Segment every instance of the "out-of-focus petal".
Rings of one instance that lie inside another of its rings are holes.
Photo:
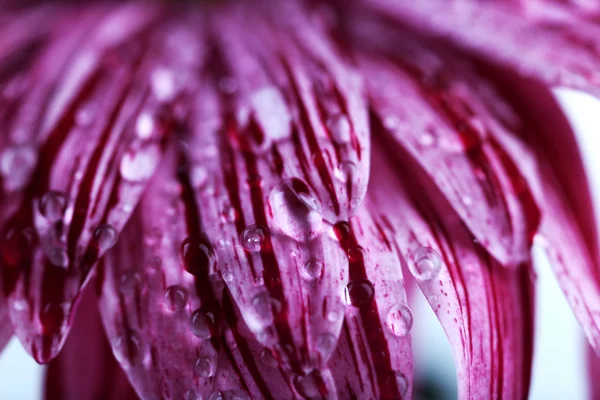
[[[588,372],[588,379],[590,390],[590,399],[595,400],[600,400],[600,358],[594,350],[594,349],[590,347],[586,347],[587,358]]]
[[[393,231],[412,272],[446,332],[454,351],[459,382],[459,398],[471,399],[484,398],[526,398],[528,393],[533,345],[533,287],[528,264],[523,264],[513,270],[502,268],[472,237],[441,191],[436,195],[421,186],[432,184],[420,174],[409,174],[400,167],[392,169],[388,164],[390,153],[381,146],[375,146],[377,157],[373,157],[373,169],[377,171],[372,177],[369,195],[389,227]]]
[[[27,350],[41,363],[49,361],[60,349],[68,331],[79,293],[96,262],[115,242],[160,158],[170,124],[169,107],[164,106],[152,88],[152,73],[159,62],[168,62],[160,57],[164,41],[163,28],[155,26],[152,34],[139,36],[157,14],[157,7],[130,4],[108,9],[84,8],[77,12],[68,9],[54,19],[57,26],[49,35],[48,43],[25,78],[25,83],[14,102],[15,111],[9,117],[10,132],[2,154],[4,204],[1,219],[3,227],[2,258],[4,290],[11,304],[11,317],[18,335]],[[155,33],[159,38],[146,50],[140,50],[137,41],[152,40]],[[123,23],[132,19],[135,23]]]
[[[121,368],[114,358],[104,332],[98,312],[97,300],[92,287],[84,291],[76,315],[76,320],[69,336],[61,353],[47,366],[45,384],[45,400],[51,400],[113,399],[132,400],[138,399]]]

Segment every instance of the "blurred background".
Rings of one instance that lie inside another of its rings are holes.
[[[534,249],[534,257],[538,276],[536,302],[535,352],[530,400],[576,400],[588,398],[587,368],[585,362],[586,341],[556,282],[543,252]],[[415,298],[412,303],[414,319],[413,338],[416,390],[413,396],[415,400],[439,399],[444,400],[456,399],[456,381],[454,365],[450,349],[443,332],[431,310],[423,298]],[[581,144],[591,177],[596,202],[600,207],[600,158],[593,150],[600,149],[600,123],[597,117],[600,113],[600,100],[582,93],[566,89],[556,89],[555,94],[567,113],[580,137]],[[42,398],[44,368],[36,364],[25,352],[18,341],[14,338],[0,355],[0,398],[10,400],[36,400]]]

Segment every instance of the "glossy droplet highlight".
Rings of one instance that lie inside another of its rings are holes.
[[[262,227],[258,225],[250,225],[244,229],[240,237],[241,243],[244,249],[250,252],[259,252],[261,249],[266,239],[266,228]]]
[[[409,381],[407,377],[403,374],[399,372],[395,374],[395,379],[398,390],[401,396],[404,397],[408,393],[409,387]]]
[[[365,262],[367,257],[366,250],[360,246],[358,246],[350,249],[349,248],[347,253],[349,261],[352,263],[363,263]]]
[[[207,276],[215,260],[212,246],[206,238],[203,237],[199,238],[188,238],[183,241],[181,246],[180,255],[182,264],[189,273],[196,276]]]
[[[335,171],[335,175],[338,180],[344,183],[351,182],[355,180],[357,172],[357,168],[355,164],[351,161],[342,161],[338,167]]]
[[[120,336],[113,344],[113,352],[117,360],[125,367],[131,367],[140,364],[143,360],[145,356],[145,347],[143,342],[138,334],[134,332],[130,334]]]
[[[312,239],[320,234],[322,227],[322,217],[317,210],[318,204],[314,198],[308,192],[308,188],[304,182],[298,179],[292,179],[277,186],[269,193],[269,204],[273,215],[274,221],[277,226],[285,235],[290,237],[297,241],[304,242]]]
[[[430,247],[420,247],[413,252],[411,256],[412,262],[409,263],[409,269],[415,278],[422,281],[434,279],[438,275],[441,269],[441,260],[439,254],[435,250]]]
[[[0,156],[0,173],[2,174],[5,188],[10,191],[23,188],[27,183],[30,177],[31,173],[37,162],[37,156],[34,148],[27,146],[10,146]]]
[[[167,288],[165,292],[165,307],[171,311],[177,311],[181,310],[187,306],[188,300],[189,295],[187,290],[181,286],[177,285],[174,285]]]
[[[351,136],[351,128],[350,123],[348,119],[345,115],[340,114],[330,117],[327,123],[327,127],[334,142],[341,144],[350,142]]]
[[[143,182],[150,178],[153,174],[160,158],[160,150],[158,146],[153,144],[149,144],[137,149],[130,149],[122,157],[120,165],[120,171],[121,175],[124,179],[133,183]]]
[[[304,267],[302,271],[302,277],[306,280],[311,281],[316,279],[320,277],[322,273],[323,269],[323,263],[316,259],[311,259],[305,263]]]
[[[392,307],[389,312],[387,318],[387,323],[389,328],[394,335],[399,336],[404,336],[410,333],[413,323],[413,316],[411,311],[409,307],[405,304],[399,303]]]
[[[360,307],[369,303],[373,297],[374,293],[374,288],[371,282],[366,279],[362,279],[364,280],[360,280],[349,282],[346,288],[345,293],[345,299],[347,304],[356,307]]]
[[[337,344],[337,337],[330,333],[326,333],[319,336],[316,342],[316,348],[321,356],[321,358],[325,360],[329,358],[335,349]]]
[[[115,228],[108,224],[103,224],[96,229],[94,233],[94,238],[97,246],[100,253],[104,253],[115,245],[117,241],[118,234]]]
[[[265,291],[259,293],[252,298],[251,303],[254,310],[261,323],[270,323],[272,320],[272,300],[269,292],[265,290]]]
[[[190,315],[189,319],[190,329],[193,334],[197,337],[204,339],[209,339],[213,336],[215,328],[214,323],[214,315],[200,308],[196,310]]]
[[[215,366],[212,360],[206,357],[201,357],[196,360],[195,367],[195,372],[200,376],[204,378],[208,378],[214,375],[215,370]]]
[[[40,212],[47,220],[51,222],[55,222],[61,220],[63,216],[67,202],[65,197],[61,192],[52,191],[45,194],[42,198],[40,204]]]

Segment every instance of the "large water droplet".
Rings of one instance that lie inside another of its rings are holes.
[[[144,343],[141,338],[137,333],[133,332],[132,333],[120,336],[113,344],[113,352],[116,358],[123,366],[128,367],[135,366],[142,362],[145,356],[145,348]]]
[[[441,260],[439,255],[435,250],[430,247],[420,247],[414,251],[411,255],[412,262],[409,263],[409,269],[416,279],[423,281],[435,278],[441,270]]]
[[[65,210],[66,204],[66,198],[61,192],[52,191],[47,193],[42,197],[40,205],[40,212],[48,221],[53,222],[59,221],[62,217]]]
[[[158,146],[154,144],[149,144],[137,149],[130,149],[122,157],[120,165],[120,171],[121,175],[125,180],[136,183],[145,181],[153,175],[160,158],[160,150]]]
[[[215,328],[214,323],[214,315],[200,308],[196,310],[191,314],[189,319],[190,329],[195,336],[204,339],[209,339],[213,336]]]
[[[180,254],[182,263],[186,271],[196,276],[207,276],[214,262],[214,252],[211,244],[205,237],[195,238],[191,237],[184,240],[181,246],[181,250]]]
[[[269,202],[273,215],[274,221],[284,234],[298,241],[305,241],[313,239],[320,234],[322,227],[322,216],[316,211],[317,205],[316,200],[309,195],[308,188],[305,183],[298,179],[294,179],[285,182],[275,187],[271,192],[269,196]]]
[[[132,271],[128,271],[122,276],[120,284],[120,291],[125,295],[133,295],[137,293],[141,292],[142,286],[142,279],[139,273]]]
[[[7,190],[17,190],[23,188],[29,180],[31,173],[37,162],[37,156],[34,148],[27,146],[10,146],[0,156],[0,172],[3,176],[4,184]]]
[[[261,249],[266,239],[266,228],[262,227],[258,225],[250,225],[244,229],[240,237],[241,243],[244,249],[250,252],[259,252]]]
[[[165,304],[166,308],[172,311],[177,311],[181,310],[185,308],[188,302],[189,295],[187,289],[178,285],[174,285],[167,288],[165,292]]]
[[[405,304],[398,303],[391,308],[388,314],[387,318],[387,322],[388,326],[392,332],[397,336],[404,336],[410,333],[413,323],[413,317],[410,308]]]
[[[351,136],[351,127],[348,119],[345,115],[339,114],[331,117],[327,122],[327,127],[329,131],[334,142],[339,143],[346,143],[350,142]]]
[[[346,288],[345,293],[345,299],[347,304],[355,307],[359,307],[364,305],[370,302],[373,297],[374,293],[374,288],[371,282],[367,279],[358,280],[349,282]]]
[[[320,277],[323,271],[323,263],[316,259],[312,259],[307,261],[302,271],[302,277],[309,281],[316,279]]]
[[[117,241],[118,234],[115,228],[108,224],[102,224],[96,229],[94,233],[94,237],[99,253],[103,253],[107,251],[115,245]]]
[[[201,357],[196,360],[195,366],[195,370],[198,375],[205,378],[209,378],[214,375],[215,370],[215,366],[213,361],[209,358],[205,357]]]
[[[320,355],[323,360],[328,359],[335,349],[337,344],[337,337],[330,333],[326,333],[319,336],[316,343],[316,348]]]

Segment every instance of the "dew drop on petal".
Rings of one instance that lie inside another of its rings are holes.
[[[421,134],[419,138],[419,144],[424,147],[430,147],[434,145],[436,140],[436,138],[433,134],[433,133],[426,131]]]
[[[0,156],[0,172],[3,177],[4,185],[7,190],[17,190],[23,188],[29,180],[31,173],[37,162],[37,156],[34,148],[27,146],[10,146]]]
[[[183,400],[202,400],[202,396],[194,389],[188,389],[184,394]]]
[[[348,249],[347,256],[348,254],[348,258],[351,263],[356,263],[363,262],[367,259],[366,250],[360,246],[358,246],[353,248]]]
[[[293,380],[293,384],[294,388],[298,394],[304,398],[311,399],[319,396],[319,387],[318,372],[314,371],[305,375],[296,375]]]
[[[403,397],[408,393],[409,387],[409,382],[407,377],[403,374],[399,372],[395,374],[395,376],[396,384],[398,388],[399,394]]]
[[[441,269],[441,260],[439,255],[433,248],[424,246],[425,247],[420,247],[414,251],[411,255],[412,262],[409,262],[409,269],[415,278],[422,281],[434,279],[437,276]]]
[[[351,161],[342,161],[338,167],[335,171],[335,175],[337,179],[341,182],[345,183],[353,181],[355,179],[357,172],[357,168],[355,164]]]
[[[233,274],[232,274],[229,272],[224,272],[222,275],[222,277],[225,283],[230,283],[232,282],[234,278],[233,279]]]
[[[206,186],[209,176],[209,172],[205,167],[201,166],[195,166],[190,169],[189,174],[190,184],[196,189],[200,189]]]
[[[214,375],[215,371],[215,367],[214,362],[209,358],[205,357],[201,357],[196,360],[195,365],[195,370],[198,375],[205,378],[209,378]]]
[[[374,288],[371,282],[367,279],[358,280],[349,282],[345,290],[345,299],[347,304],[355,307],[359,307],[364,305],[370,302],[373,297],[374,293]]]
[[[155,122],[153,117],[150,113],[146,112],[142,112],[138,117],[136,121],[136,133],[137,137],[143,140],[151,139],[153,133],[155,129]]]
[[[204,339],[209,339],[213,336],[215,328],[214,323],[214,316],[213,314],[202,309],[197,309],[190,315],[189,319],[190,329],[193,334],[197,337]]]
[[[209,241],[205,238],[195,238],[191,237],[184,240],[181,246],[180,253],[181,261],[185,269],[191,274],[197,276],[205,276],[209,274],[211,267],[215,261],[213,248]]]
[[[252,306],[255,312],[262,322],[267,323],[272,321],[272,300],[270,295],[268,291],[262,291],[253,297],[251,301]]]
[[[351,233],[351,229],[350,225],[346,222],[343,221],[336,223],[333,228],[333,231],[338,241],[342,243],[349,237]]]
[[[67,268],[69,264],[69,258],[67,252],[64,248],[60,247],[51,247],[47,252],[47,258],[50,263],[56,267]]]
[[[319,207],[316,200],[309,195],[307,185],[302,181],[298,179],[293,179],[282,183],[274,188],[269,195],[269,204],[273,215],[273,219],[275,223],[284,234],[297,241],[303,242],[314,238],[321,233],[322,225],[322,216],[315,210]]]
[[[142,288],[142,279],[139,273],[133,271],[129,271],[122,276],[121,281],[119,287],[122,294],[127,295],[132,295],[140,292]]]
[[[40,205],[40,212],[48,221],[53,222],[59,221],[63,216],[67,202],[65,197],[61,192],[52,191],[47,193],[42,197]]]
[[[97,246],[100,253],[104,253],[115,245],[117,241],[118,234],[115,228],[108,224],[102,224],[95,230],[94,234],[94,238]]]
[[[266,229],[258,225],[250,225],[244,229],[240,237],[240,239],[242,246],[246,251],[253,252],[259,252],[261,249],[266,239]]]
[[[277,367],[279,364],[278,360],[276,359],[270,349],[264,348],[261,353],[260,357],[263,364],[270,367]]]
[[[309,281],[314,280],[320,277],[322,273],[323,269],[323,263],[316,259],[311,259],[306,262],[302,271],[302,276],[304,279]]]
[[[152,72],[151,79],[151,84],[154,95],[159,101],[166,102],[173,100],[177,92],[177,91],[174,73],[170,69],[164,68],[157,68]]]
[[[330,333],[326,333],[319,336],[316,342],[316,348],[319,353],[323,359],[328,359],[335,349],[337,344],[337,337]]]
[[[387,318],[387,322],[388,326],[393,334],[397,336],[404,336],[410,333],[413,323],[413,317],[410,308],[405,304],[398,303],[391,308],[388,314]]]
[[[148,180],[153,174],[160,158],[160,150],[158,146],[154,144],[150,144],[134,150],[132,149],[128,150],[122,157],[120,165],[120,172],[122,177],[127,181],[135,183],[142,182]]]
[[[141,363],[145,356],[145,347],[143,342],[138,334],[134,332],[120,336],[113,344],[113,352],[117,360],[124,366],[129,367],[137,365]]]
[[[177,285],[173,285],[168,287],[165,292],[165,307],[171,311],[177,311],[181,310],[187,306],[189,295],[187,289],[181,286]]]
[[[219,392],[213,392],[208,396],[207,400],[222,400],[224,399],[222,394]]]
[[[327,127],[334,142],[341,144],[341,143],[345,143],[350,142],[351,136],[351,129],[349,121],[347,117],[341,114],[332,116],[328,119],[327,123]]]
[[[237,213],[234,207],[228,204],[226,204],[223,208],[222,213],[222,217],[224,222],[235,222],[237,218]]]

